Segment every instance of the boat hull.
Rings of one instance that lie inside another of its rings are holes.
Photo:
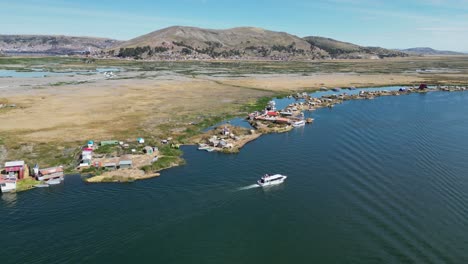
[[[59,179],[52,179],[45,182],[45,183],[49,185],[56,185],[61,183],[61,180]]]
[[[266,182],[262,183],[259,179],[257,182],[258,185],[262,187],[266,187],[278,185],[284,183],[284,182],[287,177],[288,176],[283,176],[279,179],[274,181]]]

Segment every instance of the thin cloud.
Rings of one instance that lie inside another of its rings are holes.
[[[418,28],[416,29],[422,31],[447,32],[468,32],[468,27],[423,27],[422,28]]]

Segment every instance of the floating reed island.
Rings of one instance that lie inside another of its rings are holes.
[[[314,111],[320,108],[333,108],[336,104],[340,104],[349,100],[371,100],[383,96],[394,96],[405,95],[413,93],[425,93],[433,91],[445,91],[450,92],[467,90],[467,86],[439,86],[429,88],[426,84],[422,84],[417,87],[403,87],[397,90],[386,90],[368,91],[362,90],[357,93],[349,94],[345,92],[338,94],[325,95],[318,97],[314,97],[307,93],[297,93],[286,97],[291,98],[298,100],[283,109],[277,110],[275,101],[270,101],[267,105],[264,110],[251,113],[246,117],[253,129],[240,128],[229,125],[222,125],[203,134],[198,140],[199,150],[204,150],[209,152],[216,151],[227,153],[236,153],[247,143],[267,133],[281,133],[290,131],[296,127],[300,127],[313,122],[313,118],[305,118],[304,111]],[[343,89],[335,88],[330,90],[337,92],[345,90],[357,90],[353,87]],[[319,91],[328,91],[329,89],[322,87]]]

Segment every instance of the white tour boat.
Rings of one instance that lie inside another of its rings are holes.
[[[299,120],[301,121],[297,121],[292,124],[293,127],[301,127],[305,125],[305,121],[303,120]]]
[[[270,174],[265,174],[261,179],[257,181],[257,184],[261,186],[261,187],[265,187],[269,186],[276,185],[283,183],[287,176],[279,174],[269,175]]]

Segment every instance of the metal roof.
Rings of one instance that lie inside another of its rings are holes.
[[[5,165],[5,167],[11,167],[24,166],[25,164],[25,162],[23,161],[9,161],[11,162],[6,162]]]
[[[121,160],[119,163],[119,165],[132,165],[132,161],[130,160]]]

